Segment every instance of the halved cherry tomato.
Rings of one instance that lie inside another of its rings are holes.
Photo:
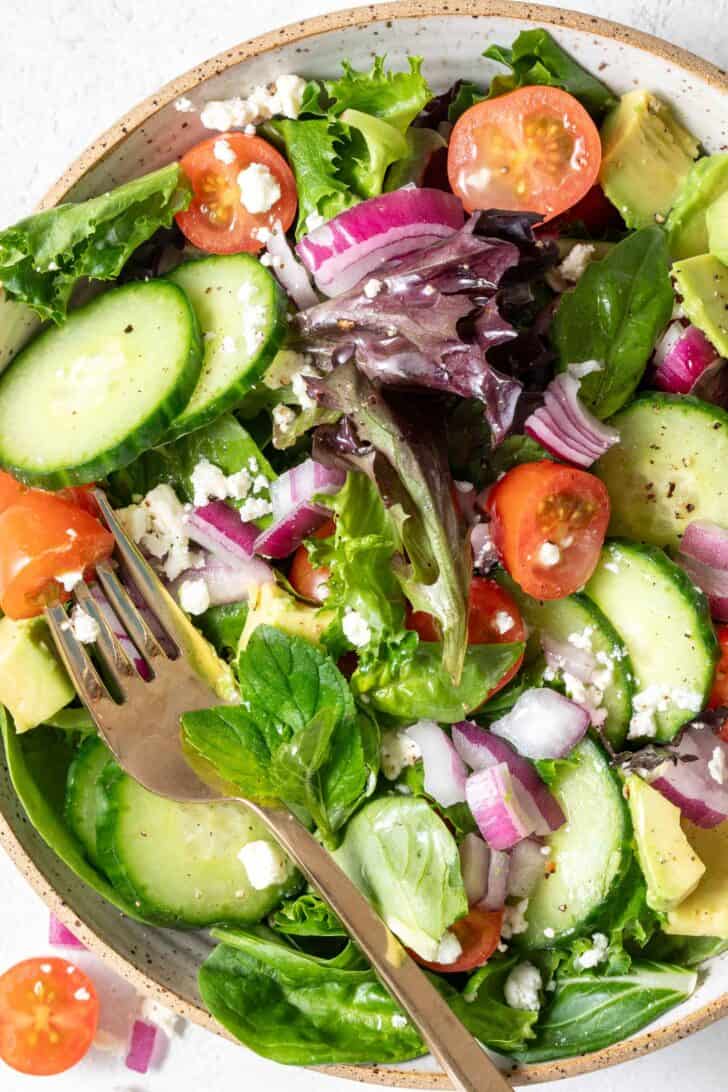
[[[68,487],[60,490],[56,495],[64,499],[69,501],[93,515],[99,515],[99,507],[92,492],[95,487],[94,483],[82,486]]]
[[[70,501],[53,494],[30,489],[0,514],[0,608],[13,619],[32,617],[41,613],[46,604],[66,601],[68,595],[56,578],[65,572],[86,571],[110,556],[114,543],[113,537],[92,514]]]
[[[0,513],[29,491],[29,487],[19,482],[6,471],[0,469]]]
[[[325,566],[314,568],[311,564],[306,546],[302,544],[295,552],[288,575],[289,581],[298,594],[305,598],[318,603],[323,602],[325,597],[324,590],[330,577],[330,569]],[[328,520],[315,531],[312,537],[319,538],[327,538],[334,533],[335,525],[333,520]]]
[[[525,642],[526,630],[518,607],[510,594],[495,581],[484,577],[474,576],[471,581],[469,595],[468,644],[487,644]],[[425,612],[409,611],[406,623],[407,628],[417,632],[421,640],[428,642],[440,640],[433,616]],[[488,694],[486,700],[501,689],[517,674],[523,660],[523,655]]]
[[[13,966],[0,977],[0,1057],[15,1070],[30,1075],[56,1075],[72,1067],[84,1057],[93,1042],[98,1023],[99,1003],[93,983],[85,973],[60,957],[28,959]]]
[[[257,253],[265,245],[255,232],[262,228],[271,229],[278,220],[284,232],[290,227],[296,214],[297,194],[295,179],[285,159],[266,140],[239,132],[231,132],[201,141],[182,157],[181,165],[192,186],[194,196],[188,209],[176,215],[178,226],[193,245],[217,255],[244,252]],[[238,174],[253,165],[261,165],[271,172],[280,190],[280,197],[269,210],[260,213],[252,212],[242,203]],[[215,147],[220,152],[221,144],[234,158],[228,163],[215,154]]]
[[[601,159],[601,144],[598,130],[586,110],[573,96],[558,88],[546,86],[528,86],[477,104],[468,109],[456,123],[450,138],[448,157],[448,173],[451,186],[468,211],[491,208],[538,212],[546,222],[577,203],[597,180]]]
[[[728,706],[728,625],[717,625],[715,629],[720,648],[720,658],[716,666],[713,685],[707,707],[713,709],[723,706]],[[728,743],[728,719],[722,727],[720,734]]]
[[[492,520],[493,539],[506,569],[526,593],[540,599],[560,599],[580,589],[590,577],[597,563],[610,517],[610,505],[607,490],[599,479],[584,471],[545,460],[517,466],[504,475],[489,493],[487,508]]]
[[[496,949],[500,939],[504,911],[488,911],[473,907],[465,916],[450,927],[462,946],[462,953],[456,961],[450,964],[424,961],[415,953],[410,953],[419,964],[433,971],[444,973],[456,973],[472,970],[485,964]]]
[[[23,483],[18,481],[6,471],[0,470],[0,513],[29,492],[31,488]],[[56,495],[77,505],[94,514],[98,514],[99,509],[91,491],[96,487],[93,483],[83,486],[69,487],[59,490]],[[46,491],[34,490],[39,493]]]

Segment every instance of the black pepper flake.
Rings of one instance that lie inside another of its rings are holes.
[[[134,328],[132,324],[130,324],[125,327],[124,331],[125,335],[132,332]]]

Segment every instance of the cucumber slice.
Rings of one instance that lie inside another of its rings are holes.
[[[725,472],[728,461],[728,414],[719,408],[692,397],[666,394],[650,394],[639,397],[609,421],[620,432],[620,443],[612,447],[593,468],[609,490],[612,510],[609,534],[624,536],[664,547],[677,547],[687,524],[699,518],[728,526],[728,477]]]
[[[249,842],[265,841],[276,845],[258,819],[244,806],[231,803],[183,804],[152,794],[110,762],[101,775],[100,807],[96,826],[99,861],[115,887],[151,922],[178,927],[198,927],[221,923],[249,924],[258,921],[284,897],[298,887],[298,876],[290,867],[286,882],[257,889],[251,885],[246,869],[236,855]]]
[[[149,281],[116,287],[71,314],[62,327],[49,327],[24,349],[0,378],[0,463],[21,480],[53,489],[98,479],[132,461],[138,453],[158,443],[187,401],[200,373],[201,343],[196,318],[183,292],[173,284]]]
[[[616,897],[632,856],[630,846],[631,824],[620,781],[610,767],[603,750],[588,737],[572,752],[579,759],[578,765],[565,767],[551,787],[566,816],[566,823],[547,840],[551,850],[549,860],[556,868],[541,880],[529,902],[527,912],[528,930],[514,939],[532,948],[556,947],[575,936],[588,933],[609,903]]]
[[[585,648],[593,654],[597,665],[593,684],[604,693],[599,705],[606,713],[606,718],[600,728],[614,748],[620,748],[626,737],[632,711],[632,698],[634,678],[631,661],[625,645],[609,620],[594,602],[582,594],[575,594],[561,600],[541,601],[528,596],[506,573],[499,572],[496,577],[499,583],[508,590],[516,601],[527,624],[530,633],[527,654],[529,662],[541,654],[541,634],[546,634],[557,641],[567,643],[572,639],[575,648]],[[583,696],[573,693],[574,700],[583,700]]]
[[[595,571],[585,590],[610,620],[627,646],[636,679],[629,738],[651,737],[664,742],[672,739],[682,725],[702,709],[711,690],[718,647],[705,598],[683,571],[658,548],[620,540],[612,540],[606,543]]]
[[[90,736],[82,744],[68,771],[65,802],[65,816],[67,824],[82,844],[90,861],[98,867],[99,863],[97,850],[96,827],[99,781],[104,768],[112,759],[111,752],[98,736]]]
[[[172,426],[170,437],[175,437],[199,428],[235,405],[263,374],[281,345],[286,330],[286,304],[284,295],[272,274],[250,254],[211,257],[187,262],[168,274],[168,278],[183,289],[194,308],[204,335],[204,359],[198,383],[187,405]]]

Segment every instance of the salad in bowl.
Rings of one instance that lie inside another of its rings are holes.
[[[707,154],[669,102],[640,86],[619,97],[541,28],[486,50],[503,74],[433,94],[420,57],[393,71],[383,58],[320,81],[291,74],[200,110],[205,137],[172,163],[85,201],[50,208],[0,232],[3,315],[43,321],[0,376],[0,720],[9,775],[33,825],[69,868],[128,917],[155,927],[210,930],[215,946],[199,970],[199,993],[212,1016],[253,1051],[286,1064],[402,1062],[425,1054],[424,1044],[328,907],[244,806],[182,804],[153,795],[117,766],[59,662],[43,616],[45,606],[68,602],[68,625],[93,654],[101,625],[116,634],[141,675],[149,670],[93,575],[113,547],[91,489],[104,489],[129,536],[162,577],[193,663],[224,703],[181,717],[185,746],[246,798],[282,801],[312,828],[483,1045],[522,1064],[583,1055],[624,1039],[693,995],[704,960],[728,948],[728,424],[728,153]],[[80,581],[91,581],[92,603],[73,601]],[[180,120],[197,109],[184,97],[175,103]]]

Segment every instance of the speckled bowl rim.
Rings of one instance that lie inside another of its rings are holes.
[[[639,48],[679,67],[728,95],[728,73],[684,49],[651,35],[599,17],[563,9],[506,0],[402,0],[398,3],[362,6],[291,23],[214,56],[164,85],[160,90],[136,106],[83,151],[45,195],[38,207],[45,208],[59,203],[88,170],[101,162],[135,130],[161,109],[203,82],[242,62],[287,44],[298,43],[323,33],[408,18],[423,18],[452,15],[505,18],[594,33]],[[16,838],[6,820],[0,814],[0,843],[21,873],[57,917],[78,936],[81,941],[141,992],[152,996],[186,1018],[221,1035],[227,1035],[206,1011],[192,1004],[128,962],[91,929],[69,908]],[[539,1083],[566,1078],[612,1066],[676,1042],[713,1023],[728,1013],[728,992],[694,1012],[660,1028],[579,1058],[514,1068],[509,1074],[515,1084]],[[323,1066],[321,1072],[365,1083],[423,1089],[447,1089],[452,1087],[445,1074],[375,1066]]]

